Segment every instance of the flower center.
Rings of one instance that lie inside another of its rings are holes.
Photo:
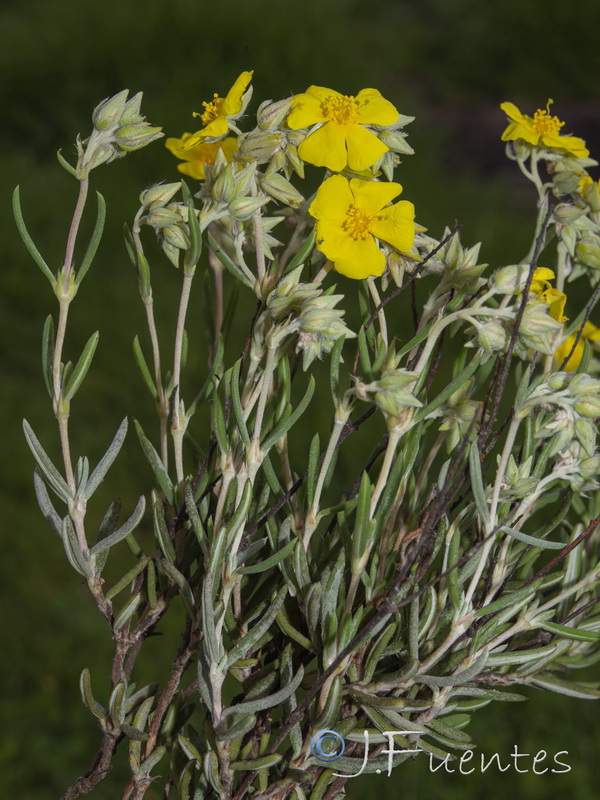
[[[353,96],[333,96],[322,102],[321,107],[322,114],[330,121],[340,124],[346,124],[355,120],[358,107],[358,103]]]
[[[554,100],[548,100],[548,102],[545,110],[539,109],[535,112],[533,119],[533,128],[535,132],[540,135],[550,134],[558,132],[562,128],[565,123],[560,121],[557,116],[550,116],[549,109]]]
[[[370,237],[369,227],[374,217],[366,214],[364,210],[354,205],[350,205],[346,213],[346,218],[342,225],[343,231],[344,229],[353,240],[364,240]]]
[[[213,100],[209,102],[203,101],[202,104],[205,109],[201,116],[201,120],[204,127],[219,117],[224,100],[215,93],[213,96]]]

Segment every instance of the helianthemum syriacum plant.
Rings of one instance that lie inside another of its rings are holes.
[[[445,230],[440,241],[415,222],[415,208],[393,177],[402,157],[412,152],[403,129],[411,120],[373,88],[349,96],[316,85],[286,100],[260,104],[254,128],[248,116],[252,73],[247,71],[202,107],[199,130],[165,140],[190,182],[159,183],[141,192],[139,210],[126,232],[126,248],[135,269],[149,336],[134,341],[134,356],[158,417],[156,430],[133,424],[147,468],[147,489],[123,522],[115,499],[94,531],[86,515],[137,414],[133,402],[109,423],[118,429],[104,457],[91,466],[68,429],[78,390],[91,367],[99,333],[92,334],[81,355],[68,362],[68,312],[102,237],[105,206],[100,194],[95,228],[87,248],[79,241],[91,171],[163,136],[140,115],[140,97],[123,92],[97,106],[90,136],[77,140],[77,164],[59,160],[80,186],[63,265],[54,273],[35,246],[23,220],[18,189],[13,203],[19,233],[58,299],[58,316],[49,315],[43,328],[43,374],[58,429],[63,461],[55,465],[27,421],[24,432],[36,462],[34,485],[38,503],[73,568],[86,583],[114,641],[114,664],[82,664],[81,697],[100,727],[100,746],[91,767],[65,791],[64,799],[85,794],[108,774],[115,751],[128,748],[131,774],[121,798],[142,798],[154,782],[168,798],[332,798],[342,796],[352,774],[387,769],[385,731],[406,731],[395,739],[399,748],[418,748],[434,759],[454,758],[472,744],[465,729],[472,711],[495,700],[518,701],[522,684],[591,700],[600,696],[597,686],[578,681],[575,670],[600,660],[598,451],[596,420],[600,417],[599,332],[592,319],[598,290],[582,310],[570,301],[566,285],[577,278],[598,286],[600,274],[600,200],[585,142],[559,132],[564,124],[546,108],[529,117],[505,102],[507,153],[537,188],[538,206],[530,250],[519,264],[486,271],[477,246],[464,247],[456,230]],[[180,624],[179,605],[186,612],[168,680],[139,685],[140,665],[149,660],[144,641],[164,626]],[[152,274],[166,268],[182,286],[173,335],[155,324]],[[186,317],[199,314],[195,275],[207,272],[210,308],[205,343],[186,340]],[[122,553],[120,579],[105,583],[105,559],[114,548]],[[356,430],[368,429],[373,451],[363,463],[353,444]],[[305,164],[321,181],[313,197],[303,195]],[[145,251],[153,233],[167,256],[162,265]],[[324,730],[346,746],[335,764]],[[186,367],[186,351],[198,347],[202,367]],[[419,280],[420,308],[405,290]],[[151,527],[155,541],[139,535],[141,527]]]

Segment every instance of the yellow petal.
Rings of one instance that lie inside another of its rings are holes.
[[[309,127],[319,122],[327,121],[323,114],[320,100],[306,93],[294,96],[291,106],[291,112],[288,116],[287,123],[290,128],[294,130]]]
[[[242,97],[246,90],[252,78],[253,71],[244,71],[238,77],[224,99],[221,111],[222,116],[227,116],[237,114],[241,111],[242,105]]]
[[[415,232],[414,218],[415,212],[413,203],[407,201],[400,201],[388,209],[384,209],[370,225],[369,230],[373,235],[391,245],[401,252],[408,252],[413,245]]]
[[[345,138],[345,128],[332,122],[327,122],[304,140],[298,147],[298,153],[301,159],[314,165],[327,167],[335,172],[341,171],[347,164],[347,158]]]
[[[548,305],[550,314],[553,318],[559,322],[563,322],[568,319],[563,314],[566,302],[566,294],[553,287],[549,287],[543,294],[543,298]]]
[[[585,324],[582,336],[582,338],[595,342],[596,341],[600,341],[600,329],[592,323],[588,321]]]
[[[362,89],[355,98],[358,104],[358,120],[362,123],[384,126],[391,125],[398,119],[399,113],[392,103],[384,99],[378,90],[374,89]]]
[[[341,175],[334,175],[324,181],[320,187],[314,200],[309,208],[309,213],[317,219],[322,220],[334,221],[341,226],[346,216],[348,209],[354,202],[354,197],[351,191],[349,181]]]
[[[371,166],[383,156],[389,149],[385,144],[372,133],[358,124],[353,124],[344,127],[346,131],[347,165],[353,170],[360,171],[366,169]]]
[[[316,244],[317,248],[326,255],[328,259],[334,261],[345,256],[353,243],[353,241],[346,233],[338,223],[327,220],[318,220],[316,227]]]
[[[561,149],[577,157],[586,158],[589,156],[589,151],[585,145],[585,141],[579,137],[565,136],[561,136],[558,134],[546,134],[541,137],[542,143],[547,146],[553,148]]]
[[[558,347],[554,354],[554,358],[559,369],[564,360],[569,354],[576,339],[576,335],[571,335]],[[583,339],[580,339],[572,355],[566,365],[562,369],[569,371],[574,371],[579,367],[584,351]]]
[[[540,136],[524,124],[518,122],[510,124],[503,133],[501,137],[501,141],[512,141],[520,139],[525,141],[533,145],[537,145],[539,141]]]
[[[198,161],[187,161],[177,165],[178,170],[185,175],[197,180],[205,180],[204,162]]]
[[[364,240],[355,240],[349,239],[349,244],[343,256],[333,259],[335,268],[340,273],[354,279],[363,279],[368,277],[381,275],[385,269],[387,259],[371,237],[370,237]]]
[[[526,118],[514,104],[510,102],[504,102],[499,106],[506,114],[510,118],[517,122],[523,122]]]
[[[354,199],[355,204],[369,214],[376,214],[402,192],[402,187],[399,183],[387,182],[370,181],[353,178],[349,182],[349,187]]]
[[[213,138],[218,138],[226,135],[228,131],[228,123],[225,117],[222,116],[215,119],[195,134],[197,140],[196,143],[208,137]],[[188,146],[190,146],[190,142],[188,142]]]

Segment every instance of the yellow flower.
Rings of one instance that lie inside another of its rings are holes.
[[[238,147],[237,139],[233,136],[214,143],[200,142],[192,147],[186,146],[193,134],[185,133],[181,138],[170,137],[166,140],[165,145],[173,155],[185,162],[178,165],[178,170],[184,174],[198,180],[205,180],[205,164],[213,165],[220,148],[222,150],[228,162],[231,162]]]
[[[534,273],[530,291],[535,294],[537,298],[544,301],[549,307],[549,313],[557,322],[563,322],[568,319],[564,315],[564,310],[566,302],[566,294],[551,286],[549,281],[555,277],[554,272],[547,268],[537,268]]]
[[[574,371],[579,367],[584,353],[584,341],[587,340],[591,342],[600,342],[600,329],[589,321],[585,323],[582,334],[569,360],[563,369],[567,371]],[[569,336],[559,347],[554,354],[555,363],[559,369],[564,360],[569,354],[576,340],[576,333]]]
[[[375,89],[362,89],[356,97],[343,95],[333,90],[318,86],[310,86],[305,93],[297,95],[293,98],[287,126],[295,130],[319,124],[319,128],[307,136],[298,147],[299,156],[306,162],[338,172],[348,166],[353,170],[359,172],[371,166],[390,149],[372,132],[366,129],[364,125],[389,126],[399,118],[398,110]]]
[[[408,251],[412,246],[415,232],[413,203],[403,200],[386,208],[388,204],[402,192],[400,184],[354,179],[349,180],[339,175],[334,175],[324,181],[309,209],[309,213],[316,218],[317,248],[333,262],[337,271],[353,279],[361,279],[382,274],[386,265],[386,259],[375,239],[380,239],[401,251]]]
[[[238,117],[244,108],[244,97],[254,71],[245,71],[240,74],[227,94],[224,98],[215,93],[211,101],[202,103],[204,112],[194,112],[192,116],[201,117],[203,128],[190,136],[186,143],[186,147],[190,148],[207,138],[215,139],[225,136],[229,128],[229,119]]]
[[[502,135],[502,141],[522,140],[534,146],[542,145],[549,148],[558,149],[577,157],[589,157],[589,151],[586,147],[583,139],[577,137],[560,135],[559,131],[565,123],[561,121],[555,116],[550,116],[549,109],[553,101],[549,99],[545,110],[538,109],[535,113],[533,118],[523,114],[513,103],[507,102],[502,103],[500,107],[512,121]]]

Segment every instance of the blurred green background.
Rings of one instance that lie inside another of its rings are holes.
[[[58,147],[70,158],[75,134],[89,135],[91,110],[98,102],[124,88],[144,92],[143,112],[171,136],[196,128],[190,114],[215,91],[225,92],[242,69],[255,69],[253,111],[263,99],[284,97],[317,83],[351,94],[367,86],[376,87],[404,113],[416,116],[408,137],[416,152],[396,173],[406,197],[416,203],[418,220],[439,238],[446,224],[462,223],[464,244],[483,240],[482,259],[493,267],[519,260],[527,249],[533,221],[533,193],[504,155],[500,137],[505,120],[498,103],[510,99],[530,113],[553,96],[557,114],[599,154],[600,150],[600,106],[598,99],[600,4],[597,0],[506,0],[496,4],[473,0],[304,0],[290,3],[283,0],[129,0],[25,0],[0,12],[1,99],[0,244],[3,459],[2,490],[2,693],[0,739],[0,796],[39,799],[56,797],[90,765],[100,732],[79,700],[78,677],[83,666],[92,666],[92,680],[101,702],[112,645],[84,587],[68,566],[60,544],[41,518],[32,489],[33,461],[22,436],[21,419],[25,415],[52,456],[58,456],[57,436],[39,365],[42,325],[56,304],[48,286],[18,240],[10,210],[10,194],[18,182],[29,228],[53,270],[60,266],[77,187],[54,158]],[[66,354],[75,358],[90,334],[100,328],[101,338],[93,369],[73,405],[72,437],[93,464],[103,452],[123,416],[135,414],[152,434],[155,417],[133,363],[131,345],[134,333],[146,334],[136,282],[122,245],[121,226],[134,216],[140,191],[155,181],[178,179],[175,161],[160,143],[93,173],[93,183],[108,199],[107,232],[95,264],[72,307]],[[516,743],[521,752],[568,750],[571,773],[537,775],[495,770],[466,776],[430,775],[425,757],[399,769],[392,777],[372,776],[349,783],[349,797],[394,796],[461,798],[489,797],[544,798],[568,792],[582,800],[596,796],[599,777],[597,705],[534,692],[526,705],[499,704],[477,713],[469,730],[483,753],[509,756]],[[92,526],[118,491],[130,509],[149,477],[132,434],[89,515]],[[165,260],[152,271],[160,328],[172,330],[180,279]],[[168,628],[149,645],[155,666],[164,671],[178,640]],[[99,800],[117,797],[127,768],[121,756],[110,775],[90,796]],[[197,335],[199,306],[190,318],[190,339]]]

